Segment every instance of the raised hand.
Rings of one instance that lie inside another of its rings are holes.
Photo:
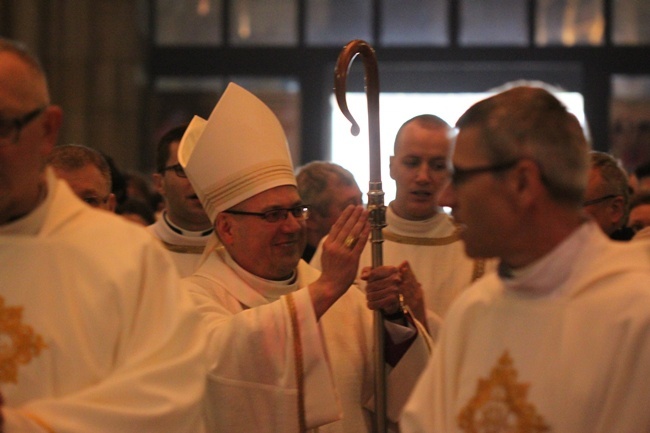
[[[323,314],[354,282],[358,269],[360,256],[367,241],[370,231],[370,226],[368,222],[368,212],[361,206],[350,205],[346,208],[337,221],[332,227],[329,234],[322,247],[323,250],[321,260],[322,273],[320,278],[309,287],[317,317]]]

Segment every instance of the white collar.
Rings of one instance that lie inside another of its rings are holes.
[[[507,290],[520,294],[526,294],[535,297],[558,297],[571,288],[565,286],[563,290],[557,290],[570,278],[575,260],[575,256],[581,252],[594,235],[594,230],[600,230],[594,222],[584,223],[546,255],[525,267],[515,270],[509,269],[503,265],[499,265],[499,276]]]

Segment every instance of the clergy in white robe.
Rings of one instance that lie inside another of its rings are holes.
[[[423,374],[406,411],[401,427],[404,432],[450,432],[491,431],[490,426],[502,422],[516,431],[593,433],[650,431],[650,412],[647,407],[650,396],[650,277],[647,249],[609,241],[594,222],[585,224],[553,251],[525,269],[510,276],[489,275],[463,294],[448,315],[442,335],[431,362]]]
[[[192,276],[184,280],[183,285],[194,297],[208,333],[208,358],[210,362],[205,409],[209,432],[301,432],[308,431],[354,433],[371,431],[371,417],[367,407],[373,408],[374,383],[373,310],[379,310],[388,320],[381,320],[387,343],[384,351],[389,375],[386,397],[388,404],[387,423],[398,421],[404,402],[428,359],[429,345],[426,335],[403,309],[395,285],[384,284],[382,274],[372,274],[367,295],[350,286],[354,281],[361,252],[369,235],[368,212],[361,206],[348,206],[334,225],[323,255],[323,273],[319,272],[300,260],[306,241],[306,222],[308,210],[299,196],[288,147],[280,123],[267,106],[245,89],[230,83],[207,121],[195,116],[181,142],[178,157],[215,226],[215,237],[204,253],[204,261]]]
[[[474,105],[458,120],[459,131],[454,152],[452,181],[441,197],[442,204],[450,206],[455,219],[466,226],[462,234],[468,254],[473,257],[492,256],[499,257],[499,271],[486,276],[462,294],[450,308],[433,356],[408,402],[400,426],[404,433],[516,432],[629,433],[650,431],[650,251],[646,245],[611,241],[584,212],[582,203],[587,180],[589,146],[579,123],[549,90],[531,84],[514,86]]]
[[[37,61],[20,42],[0,38],[0,264],[0,431],[7,433],[85,433],[200,432],[202,425],[200,405],[205,385],[204,339],[191,299],[179,289],[179,278],[167,254],[151,236],[140,228],[108,212],[91,208],[77,197],[65,181],[56,179],[51,169],[45,170],[46,159],[56,142],[63,117],[61,107],[51,104],[45,74]]]
[[[203,252],[213,231],[213,226],[183,169],[178,162],[178,146],[188,126],[184,124],[168,130],[160,139],[157,146],[156,159],[156,171],[153,175],[154,186],[165,200],[165,208],[156,222],[148,227],[149,232],[162,242],[164,247],[168,250],[181,276],[186,277],[192,274],[197,268]]]
[[[4,432],[65,432],[69,433],[106,432],[197,432],[202,427],[200,405],[204,389],[206,365],[204,357],[205,340],[190,298],[179,289],[179,279],[171,261],[158,242],[140,228],[110,213],[89,207],[74,195],[67,184],[47,171],[47,197],[32,213],[0,228],[0,259],[4,265],[0,277],[0,325],[3,344],[0,375]]]

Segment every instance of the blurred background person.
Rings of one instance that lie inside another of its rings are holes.
[[[631,190],[628,179],[628,175],[618,160],[608,153],[593,150],[590,154],[590,169],[583,207],[586,212],[593,217],[603,231],[610,237],[619,240],[629,240],[633,234],[626,228],[628,215]]]
[[[91,206],[114,212],[116,205],[116,198],[112,192],[112,181],[110,168],[105,158],[98,151],[82,145],[70,144],[55,147],[48,157],[47,162],[53,169],[57,177],[66,181],[76,195]]]
[[[126,200],[116,206],[115,213],[130,221],[134,222],[143,226],[148,227],[156,222],[155,214],[151,207],[146,203],[139,199],[131,198],[127,198]]]
[[[126,199],[136,199],[147,205],[155,215],[163,203],[163,199],[157,191],[155,191],[147,177],[139,172],[135,171],[130,171],[125,174],[126,188]]]
[[[353,174],[346,169],[335,163],[323,161],[313,161],[299,168],[296,177],[299,194],[303,201],[309,208],[309,217],[306,222],[307,228],[307,243],[302,258],[309,263],[315,252],[321,239],[329,233],[330,229],[344,210],[349,205],[362,205],[362,193],[354,178]]]
[[[650,192],[650,160],[637,166],[634,170],[630,177],[631,179],[631,184],[635,192]]]
[[[149,231],[162,242],[165,247],[170,253],[182,278],[191,275],[195,269],[206,245],[213,231],[213,227],[201,203],[178,160],[177,155],[179,144],[187,128],[186,124],[175,127],[164,134],[158,142],[156,160],[157,172],[153,174],[154,185],[159,194],[164,198],[165,204],[163,211],[155,223],[149,226]]]
[[[645,228],[650,226],[650,192],[641,192],[643,193],[636,194],[631,201],[628,225],[635,233]]]

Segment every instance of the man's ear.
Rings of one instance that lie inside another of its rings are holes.
[[[528,159],[522,159],[513,169],[513,174],[514,190],[521,201],[522,204],[527,205],[537,201],[540,194],[544,191],[545,187],[542,177],[541,169],[535,161]]]
[[[395,180],[395,176],[393,174],[393,166],[395,162],[395,160],[394,162],[395,156],[390,156],[389,159],[389,172],[391,179]]]
[[[159,193],[164,197],[165,197],[164,184],[164,177],[162,174],[158,173],[153,173],[152,178],[154,186],[154,187],[158,193]]]
[[[218,236],[224,245],[232,245],[234,238],[234,234],[233,232],[234,228],[230,216],[222,212],[216,215],[215,226],[215,231]]]
[[[62,124],[63,114],[62,109],[55,105],[51,105],[46,108],[44,113],[43,130],[43,134],[44,138],[43,143],[44,145],[43,150],[45,156],[50,153],[57,142],[60,129]]]

